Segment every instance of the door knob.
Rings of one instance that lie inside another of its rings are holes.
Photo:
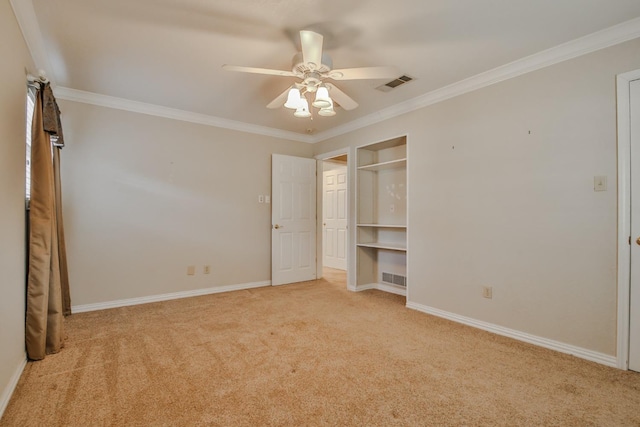
[[[640,237],[638,237],[636,241],[637,244],[640,245]]]
[[[274,228],[277,229],[281,228],[281,226],[277,224],[276,225],[275,223]]]

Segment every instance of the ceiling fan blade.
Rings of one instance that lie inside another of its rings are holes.
[[[334,85],[326,82],[325,86],[329,89],[329,93],[330,97],[346,110],[352,110],[358,107],[360,105],[346,94]]]
[[[289,87],[266,106],[269,109],[276,109],[282,107],[287,99],[288,95],[288,93],[292,87],[296,86],[294,85],[293,85]]]
[[[393,66],[380,66],[376,67],[372,67],[352,68],[332,70],[329,74],[329,77],[335,80],[344,80],[367,79],[389,79],[398,77],[401,74],[397,68]]]
[[[323,36],[315,32],[306,30],[300,30],[300,36],[303,58],[304,63],[308,65],[313,64],[309,68],[313,69],[321,66],[322,60]]]
[[[222,68],[229,71],[233,71],[240,72],[261,74],[281,76],[290,77],[296,77],[296,74],[290,71],[277,70],[261,68],[249,67],[229,65],[225,64]]]

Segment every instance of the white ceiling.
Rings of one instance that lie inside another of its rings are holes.
[[[188,111],[218,118],[303,134],[316,134],[373,116],[379,111],[514,61],[621,23],[640,17],[640,0],[247,0],[33,0],[33,8],[18,5],[22,0],[11,0],[35,59],[57,86]],[[293,78],[228,72],[220,68],[224,64],[291,70],[291,57],[299,50],[299,29],[311,29],[324,35],[324,50],[332,56],[335,68],[393,65],[417,80],[386,93],[375,90],[386,80],[344,81],[335,84],[361,105],[353,111],[337,110],[337,116],[298,120],[286,109],[269,110],[264,106],[294,82]]]

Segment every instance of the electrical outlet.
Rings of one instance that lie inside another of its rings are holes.
[[[203,274],[210,274],[211,272],[211,266],[209,265],[204,265],[203,270]]]
[[[188,266],[187,267],[187,275],[195,275],[195,265],[190,265]]]
[[[271,199],[269,195],[265,195],[265,203],[269,204]]]
[[[488,299],[492,299],[492,287],[484,286],[483,285],[482,291],[482,295],[483,297]]]
[[[258,195],[258,203],[264,203],[264,195]]]

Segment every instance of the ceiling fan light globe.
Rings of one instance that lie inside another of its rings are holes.
[[[305,98],[301,98],[300,102],[298,107],[294,113],[294,116],[300,118],[307,118],[311,116],[307,100]]]
[[[298,111],[294,112],[294,116],[298,118],[307,118],[311,116],[311,113],[307,110],[296,110]]]
[[[324,100],[319,100],[321,101],[315,101],[311,104],[315,107],[321,109],[329,108],[331,105],[330,103]]]
[[[300,90],[296,88],[293,88],[289,91],[286,103],[284,105],[285,108],[293,109],[297,109],[301,106],[301,101]]]
[[[334,108],[323,108],[318,111],[318,115],[322,116],[327,117],[335,116],[336,114],[335,110],[332,109]]]
[[[315,100],[312,104],[314,107],[322,109],[324,108],[328,108],[332,106],[331,98],[329,96],[327,87],[322,86],[317,89]]]

